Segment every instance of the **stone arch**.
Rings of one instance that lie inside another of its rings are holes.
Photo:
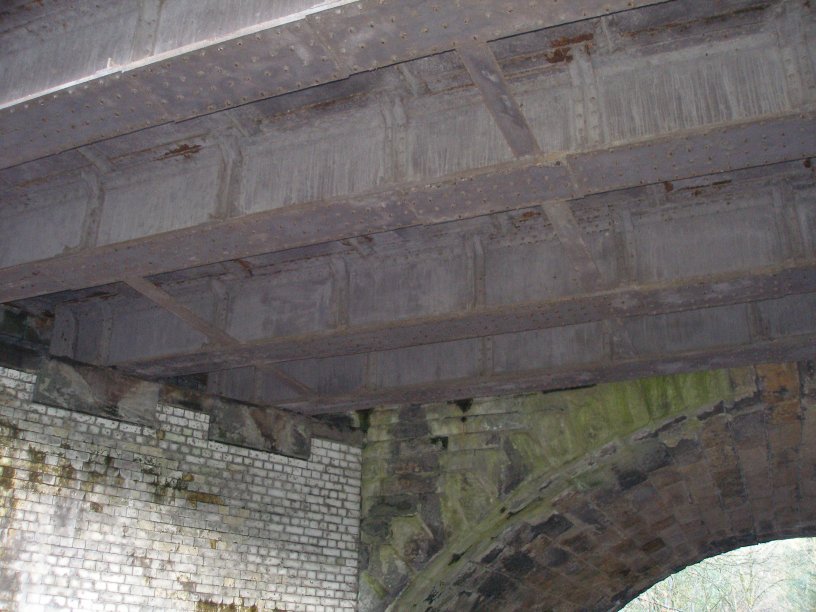
[[[363,600],[370,609],[389,607],[395,610],[615,610],[658,581],[688,565],[741,546],[776,539],[816,534],[816,449],[811,442],[816,434],[816,388],[813,363],[768,366],[702,374],[691,385],[688,378],[665,377],[655,382],[622,383],[592,390],[563,392],[632,401],[632,386],[675,389],[673,393],[642,394],[649,414],[645,426],[635,418],[627,431],[598,439],[600,443],[554,469],[542,469],[497,492],[478,520],[456,528],[443,524],[443,537],[434,537],[407,539],[419,554],[405,563],[410,569],[396,598]],[[448,475],[438,469],[435,489],[440,507],[452,503],[442,485]],[[372,555],[363,580],[376,578],[379,548],[367,544]],[[413,506],[416,517],[428,516],[423,504],[434,496],[426,491]],[[389,517],[392,527],[406,516]],[[673,406],[660,405],[664,399],[676,402]],[[393,541],[385,545],[400,550]]]

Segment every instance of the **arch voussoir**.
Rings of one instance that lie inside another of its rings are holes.
[[[529,426],[537,416],[548,424],[538,445],[507,453],[491,470],[506,475],[514,459],[527,469],[526,475],[504,496],[499,481],[490,505],[483,508],[479,521],[442,524],[446,539],[438,545],[439,552],[416,572],[391,602],[391,609],[454,610],[520,610],[615,609],[669,574],[705,558],[749,544],[816,533],[816,506],[813,502],[814,450],[808,442],[816,431],[816,395],[812,363],[763,365],[750,368],[614,384],[587,389],[505,400],[500,411],[495,403],[474,404],[466,419],[475,420],[504,411]],[[630,417],[629,424],[607,432],[578,428],[591,415],[588,405]],[[424,413],[429,433],[452,415],[448,406],[425,406]],[[572,440],[561,464],[554,466],[551,453],[561,435]],[[494,429],[492,434],[498,448],[519,433]],[[437,474],[456,463],[441,452],[437,458]],[[449,506],[443,486],[435,489],[442,508]],[[536,466],[535,451],[549,458]],[[454,435],[450,435],[447,453],[455,446]],[[376,550],[376,540],[363,541]],[[471,459],[478,461],[479,451],[472,451]]]

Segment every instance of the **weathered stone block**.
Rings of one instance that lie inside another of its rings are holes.
[[[125,376],[109,369],[104,369],[54,360],[47,360],[42,364],[34,391],[34,401],[44,404],[157,428],[158,424],[156,413],[161,388],[159,384],[140,380]]]

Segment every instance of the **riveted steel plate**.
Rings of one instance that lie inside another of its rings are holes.
[[[697,131],[683,135],[669,136],[650,142],[642,142],[571,156],[567,160],[583,193],[594,193],[627,187],[650,184],[804,158],[816,155],[816,116],[809,114],[788,115],[728,126]]]
[[[450,50],[465,42],[492,40],[534,30],[658,3],[646,0],[572,0],[568,2],[553,0],[529,0],[521,2],[510,0],[457,0],[442,2],[429,2],[422,0],[365,0],[334,10],[314,15],[309,18],[346,65],[353,71],[368,70],[394,63]]]

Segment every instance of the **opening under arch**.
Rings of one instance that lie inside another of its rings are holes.
[[[816,609],[816,538],[794,538],[767,542],[741,548],[711,557],[682,569],[657,583],[642,593],[622,608],[623,612],[659,612],[675,610],[756,610],[795,611]]]

